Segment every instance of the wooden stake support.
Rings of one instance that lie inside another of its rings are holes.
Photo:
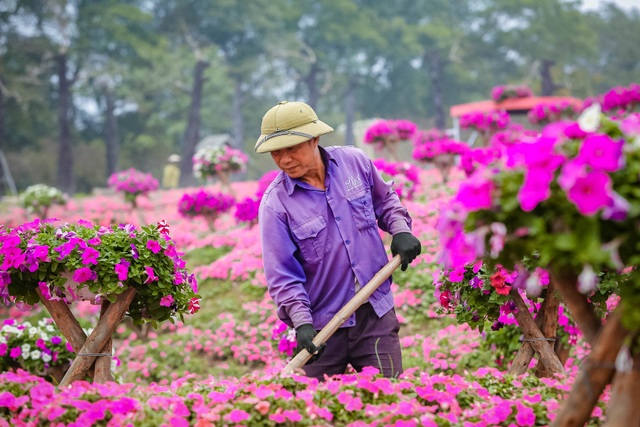
[[[340,310],[334,316],[324,328],[314,337],[313,342],[317,347],[325,343],[354,312],[363,304],[364,304],[373,293],[401,264],[401,260],[400,255],[395,255],[383,268],[379,270],[369,282]],[[286,366],[282,372],[291,374],[297,369],[305,365],[312,356],[306,349],[302,349]]]
[[[59,385],[60,388],[68,386],[74,381],[82,379],[95,362],[96,358],[95,354],[100,354],[107,344],[128,308],[134,297],[136,292],[136,288],[130,287],[119,295],[115,303],[109,305],[100,319],[97,325],[89,336],[77,355],[72,364]]]
[[[539,356],[540,363],[543,364],[548,375],[552,375],[556,373],[564,373],[564,369],[562,364],[553,350],[553,346],[549,344],[546,338],[536,324],[527,306],[517,290],[513,288],[510,293],[512,299],[516,305],[518,311],[514,314],[527,342]]]
[[[557,427],[574,426],[584,426],[590,418],[591,413],[606,385],[610,383],[614,375],[616,358],[628,333],[621,323],[621,310],[619,306],[612,314],[607,321],[575,381],[568,397],[557,416],[552,425]]]
[[[553,286],[551,281],[548,286],[547,295],[543,301],[535,319],[536,326],[545,337],[550,338],[555,337],[557,322],[557,311],[559,303],[553,292]],[[536,352],[529,342],[523,342],[511,365],[509,372],[510,375],[518,376],[524,374],[528,369],[529,365]],[[538,376],[549,376],[545,368],[544,372],[540,370],[537,373]],[[540,364],[539,369],[545,365]]]

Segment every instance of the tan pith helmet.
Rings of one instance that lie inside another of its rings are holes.
[[[261,133],[254,148],[257,153],[264,153],[290,147],[324,134],[331,133],[334,129],[325,123],[319,120],[315,112],[309,105],[302,102],[296,102],[282,101],[267,111],[262,120]]]

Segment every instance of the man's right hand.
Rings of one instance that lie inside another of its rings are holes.
[[[300,352],[302,349],[306,349],[312,356],[310,360],[306,364],[310,364],[318,360],[325,348],[325,343],[318,347],[313,343],[313,338],[317,335],[317,331],[315,329],[312,324],[304,324],[296,328],[296,337],[297,341],[296,354]]]

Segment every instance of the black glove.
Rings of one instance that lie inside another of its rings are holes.
[[[318,360],[327,345],[323,344],[318,348],[312,341],[317,334],[317,332],[312,324],[304,324],[296,328],[296,337],[297,341],[296,354],[300,352],[302,349],[306,349],[312,356],[306,364],[310,364]]]
[[[402,232],[393,236],[390,248],[393,256],[400,253],[401,259],[401,271],[406,271],[407,267],[421,252],[421,244],[419,240],[409,232]]]

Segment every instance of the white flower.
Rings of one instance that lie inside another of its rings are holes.
[[[40,359],[40,358],[42,354],[39,350],[34,350],[30,353],[31,359],[36,360]]]
[[[44,353],[43,352],[42,357],[43,362],[47,363],[51,361],[52,359],[51,355],[47,354],[48,353]]]
[[[6,344],[7,342],[6,338],[4,336],[0,335],[0,344]]]
[[[29,335],[32,336],[36,335],[38,332],[38,328],[34,327],[30,327],[28,330]]]
[[[591,266],[588,264],[586,264],[581,272],[578,277],[578,290],[584,294],[588,294],[595,290],[597,286],[598,282],[598,277]]]
[[[49,340],[49,335],[44,332],[41,331],[40,334],[40,338],[45,341]]]
[[[27,353],[31,350],[31,346],[27,343],[26,343],[22,345],[21,348],[22,353]]]
[[[47,325],[45,328],[47,332],[54,332],[55,330],[55,328],[51,325]]]
[[[587,132],[594,132],[598,129],[600,125],[601,115],[601,107],[599,103],[594,103],[583,111],[577,121],[579,127],[582,131]]]
[[[532,298],[536,298],[540,295],[542,286],[538,273],[535,272],[529,276],[526,281],[526,293],[527,297]]]

